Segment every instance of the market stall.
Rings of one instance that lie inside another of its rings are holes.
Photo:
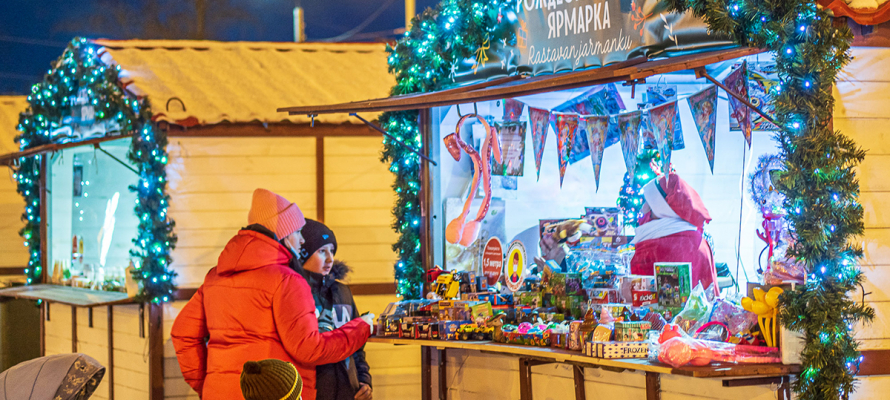
[[[722,27],[706,37],[696,33],[711,30],[690,13],[676,14],[660,3],[613,4],[610,21],[608,4],[520,3],[517,8],[447,1],[415,21],[415,29],[393,49],[389,61],[400,81],[394,92],[406,95],[354,103],[280,109],[295,114],[386,112],[379,125],[387,133],[385,156],[397,178],[396,228],[401,234],[396,272],[401,295],[420,299],[393,303],[381,315],[379,341],[424,346],[423,390],[431,389],[432,347],[479,351],[478,358],[498,353],[519,356],[520,397],[531,398],[530,366],[541,361],[587,360],[586,365],[647,372],[647,398],[659,398],[658,373],[681,374],[691,364],[704,376],[742,375],[733,385],[779,383],[788,397],[788,375],[802,374],[794,388],[798,393],[816,390],[811,383],[821,378],[848,395],[847,382],[861,361],[849,335],[855,321],[870,319],[868,305],[838,304],[833,310],[848,324],[829,329],[803,317],[814,310],[801,300],[830,280],[851,283],[861,274],[853,265],[856,249],[843,249],[846,258],[815,262],[801,256],[825,239],[810,228],[816,219],[827,236],[855,231],[856,195],[820,186],[821,167],[803,171],[803,164],[835,163],[831,157],[786,159],[812,142],[796,142],[806,132],[831,132],[830,123],[805,106],[791,114],[789,101],[824,83],[789,66],[795,57],[821,57],[807,48],[810,30],[836,29],[811,14],[783,44],[759,37],[754,41],[776,52],[728,46],[732,41],[747,42]],[[737,4],[716,11],[696,2],[687,6],[709,18],[749,20],[758,12],[766,13],[745,30],[759,28],[762,35],[776,34],[770,20],[785,17]],[[813,352],[830,351],[830,346],[844,346],[831,363],[842,371],[830,376],[813,367]],[[837,220],[812,205],[810,190],[829,190],[831,205],[851,218]],[[446,355],[439,351],[440,398],[462,390],[445,385]],[[844,181],[853,160],[831,170]],[[618,367],[603,360],[648,358]],[[854,159],[856,147],[838,138],[846,153]],[[583,387],[583,368],[576,371],[575,388]],[[517,345],[560,349],[537,351]],[[501,396],[500,387],[485,394]],[[500,370],[492,379],[507,379]],[[813,331],[822,341],[813,344]]]
[[[362,269],[353,275],[352,287],[357,296],[391,293],[394,285],[379,277],[388,277],[391,235],[387,220],[390,198],[386,169],[376,161],[380,135],[357,120],[344,115],[318,118],[290,117],[274,112],[275,97],[323,82],[331,90],[304,95],[303,99],[349,99],[385,95],[393,80],[385,71],[383,44],[240,43],[151,40],[75,40],[29,98],[22,97],[9,123],[11,131],[0,164],[8,165],[13,186],[10,195],[17,199],[10,230],[15,236],[24,227],[25,237],[6,241],[25,252],[18,272],[30,286],[0,289],[0,297],[22,299],[30,311],[38,301],[42,318],[34,318],[33,334],[27,342],[39,340],[43,355],[82,351],[100,361],[109,370],[95,398],[182,398],[196,395],[182,378],[168,333],[178,311],[194,293],[232,235],[245,224],[252,193],[258,186],[274,190],[299,204],[307,217],[323,220],[341,232],[340,241],[356,245],[341,254]],[[26,345],[26,340],[3,335],[3,346]],[[356,208],[368,218],[356,223]],[[363,196],[362,201],[343,201],[350,196]],[[172,221],[176,221],[176,239],[172,234]],[[349,89],[358,80],[361,89]]]

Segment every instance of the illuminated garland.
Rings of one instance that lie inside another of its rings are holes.
[[[133,135],[128,158],[137,168],[140,178],[138,184],[129,188],[139,196],[134,210],[139,220],[137,236],[133,241],[137,249],[131,251],[131,255],[141,259],[140,269],[132,276],[143,284],[141,299],[158,303],[168,301],[174,289],[173,278],[177,275],[169,267],[171,260],[170,254],[178,239],[173,233],[174,222],[167,217],[169,198],[166,192],[167,137],[164,131],[156,129],[151,123],[151,111],[146,98],[137,99],[125,92],[119,80],[120,66],[109,67],[100,60],[96,46],[82,38],[75,38],[40,83],[33,85],[28,100],[30,108],[20,116],[18,128],[22,133],[16,139],[21,149],[25,150],[57,141],[53,136],[63,124],[63,117],[72,116],[73,102],[84,90],[95,113],[95,122],[118,127],[116,133]],[[20,158],[15,176],[19,193],[24,197],[26,208],[22,219],[27,223],[20,233],[31,250],[27,271],[27,284],[39,283],[45,270],[41,262],[41,231],[39,185],[41,174],[41,155]]]
[[[647,150],[637,156],[637,163],[633,174],[625,173],[624,182],[619,192],[617,204],[622,213],[625,226],[637,227],[639,219],[642,215],[641,211],[644,201],[642,190],[643,186],[657,177],[657,173],[650,168],[650,164],[653,160],[660,163],[660,157],[657,150]]]
[[[494,43],[504,38],[508,44],[515,44],[514,34],[510,27],[499,23],[502,18],[501,11],[514,2],[503,0],[482,1],[468,0],[444,0],[434,9],[428,9],[413,19],[411,29],[405,33],[405,37],[391,47],[387,46],[389,70],[396,75],[397,83],[391,91],[393,95],[434,91],[451,82],[448,78],[456,65],[463,61],[474,58],[478,49],[486,43]],[[385,138],[381,161],[390,164],[390,170],[397,176],[393,185],[397,198],[393,211],[395,219],[392,227],[399,235],[399,240],[392,246],[399,256],[395,266],[395,276],[398,286],[398,294],[407,299],[419,298],[422,294],[423,276],[424,272],[420,252],[420,161],[419,157],[403,146]],[[414,111],[386,112],[379,119],[382,127],[402,142],[417,149],[422,149],[422,138],[417,125],[418,112]]]
[[[845,397],[854,390],[854,377],[861,359],[852,333],[855,322],[873,320],[875,311],[863,303],[856,304],[847,295],[863,281],[863,275],[856,263],[863,253],[860,245],[853,238],[863,233],[863,208],[858,202],[859,188],[854,169],[866,155],[851,139],[830,128],[834,102],[832,90],[839,70],[851,59],[848,53],[852,35],[847,27],[834,28],[830,15],[811,0],[781,0],[772,2],[716,0],[670,0],[677,11],[689,9],[706,21],[712,31],[731,35],[738,44],[772,50],[775,54],[780,82],[772,91],[780,131],[776,135],[787,170],[779,178],[778,189],[786,195],[785,208],[797,239],[787,252],[805,263],[810,274],[808,283],[783,296],[781,316],[784,325],[805,334],[801,378],[794,383],[794,389],[800,399],[834,399]]]

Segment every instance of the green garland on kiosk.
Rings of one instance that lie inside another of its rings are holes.
[[[131,255],[141,259],[141,266],[132,276],[144,284],[140,298],[155,303],[168,302],[174,288],[173,279],[177,274],[170,269],[171,253],[177,239],[173,233],[174,223],[168,216],[169,196],[166,191],[167,138],[165,132],[154,127],[151,122],[151,112],[147,99],[134,97],[126,92],[120,81],[120,66],[108,67],[100,58],[99,47],[83,38],[75,38],[45,76],[43,81],[32,86],[27,111],[21,114],[17,129],[22,132],[16,139],[22,151],[66,139],[54,136],[65,120],[84,106],[93,108],[95,124],[105,124],[110,133],[133,135],[128,157],[139,172],[139,183],[128,188],[139,195],[134,210],[139,220],[137,236],[133,241],[137,249],[131,251]],[[41,248],[40,183],[41,175],[48,172],[41,169],[42,155],[20,158],[15,176],[18,192],[24,197],[26,208],[23,217],[26,225],[20,232],[30,249],[29,265],[26,271],[28,284],[41,282],[45,269],[41,262]],[[85,94],[88,104],[76,103]]]
[[[660,163],[660,156],[657,150],[646,150],[637,156],[637,160],[636,167],[633,174],[629,173],[625,173],[624,182],[619,192],[617,204],[622,214],[624,221],[624,226],[638,227],[638,220],[642,215],[641,211],[644,201],[642,187],[657,177],[657,173],[651,168],[650,163],[653,161]]]
[[[388,59],[389,69],[396,77],[397,82],[390,93],[394,95],[434,91],[440,89],[450,82],[448,78],[459,63],[477,56],[477,51],[486,44],[506,39],[509,44],[516,44],[512,30],[505,24],[499,24],[503,16],[500,12],[514,2],[505,0],[478,1],[472,0],[444,0],[434,9],[428,9],[413,19],[411,29],[405,33],[405,37],[387,49],[390,55]],[[420,254],[421,222],[420,197],[420,158],[402,145],[384,137],[384,148],[381,161],[390,165],[390,169],[396,177],[393,187],[398,198],[393,209],[394,221],[392,227],[399,235],[399,239],[393,246],[399,257],[395,267],[398,294],[407,300],[422,297],[423,277],[424,272]],[[423,142],[418,127],[418,112],[414,111],[386,112],[379,119],[380,125],[401,142],[417,149],[422,149]]]
[[[748,0],[670,0],[673,9],[680,11],[690,9],[707,23],[712,31],[729,35],[740,45],[768,49],[774,53],[780,82],[773,90],[776,118],[781,130],[775,134],[788,172],[782,173],[777,186],[786,195],[785,208],[796,239],[787,252],[806,265],[809,275],[807,283],[781,297],[781,320],[790,330],[804,332],[805,345],[802,355],[802,374],[792,387],[799,398],[808,400],[844,398],[854,390],[855,377],[861,358],[853,332],[855,323],[874,319],[874,310],[864,303],[856,303],[848,295],[865,279],[856,262],[862,255],[862,247],[852,239],[864,231],[862,204],[858,202],[859,188],[854,169],[864,158],[865,152],[850,139],[832,128],[833,96],[831,92],[839,71],[850,59],[848,52],[853,37],[847,26],[835,27],[829,13],[811,0],[781,0],[764,2]]]

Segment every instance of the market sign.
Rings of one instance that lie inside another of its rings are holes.
[[[690,12],[680,13],[668,11],[668,4],[655,0],[516,0],[514,8],[505,12],[502,22],[511,25],[516,37],[515,47],[506,40],[493,41],[478,51],[475,59],[468,60],[453,68],[452,81],[461,83],[520,73],[536,75],[602,66],[642,56],[657,57],[692,53],[731,46],[732,42],[715,34],[709,34],[706,24]]]
[[[481,259],[482,274],[486,277],[488,285],[494,286],[498,281],[501,275],[504,254],[501,242],[497,237],[494,236],[489,239],[484,249]]]

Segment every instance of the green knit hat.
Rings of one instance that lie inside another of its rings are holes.
[[[241,390],[245,400],[296,400],[301,398],[302,386],[302,380],[296,368],[291,363],[275,359],[267,359],[259,361],[249,361],[244,364],[240,380]]]

